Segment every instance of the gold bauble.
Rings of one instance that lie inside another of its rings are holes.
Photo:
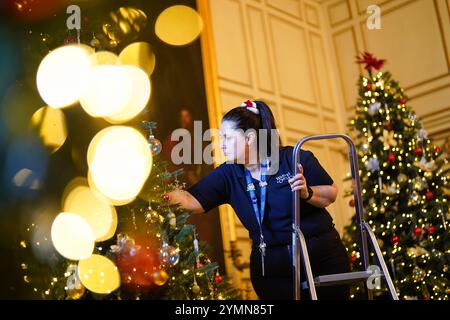
[[[118,42],[128,42],[132,41],[138,37],[140,31],[146,27],[147,17],[143,11],[141,10],[130,7],[120,7],[117,11],[110,12],[110,16],[111,20],[103,24],[102,28],[105,35],[110,39]]]
[[[380,213],[382,214],[386,213],[384,212],[386,211],[384,206],[380,207]]]
[[[146,221],[153,223],[157,223],[160,218],[160,216],[159,214],[156,210],[152,209],[146,214]]]
[[[173,227],[177,226],[176,225],[176,216],[173,212],[169,212],[168,215],[169,224]]]
[[[200,288],[197,283],[194,283],[194,284],[191,289],[194,294],[198,294],[200,292]]]
[[[431,171],[427,171],[424,173],[424,177],[428,179],[431,179],[433,176],[433,172]]]
[[[115,48],[118,44],[118,42],[116,40],[112,39],[109,41],[109,44],[111,48]]]
[[[425,190],[424,189],[428,186],[425,180],[424,182],[420,177],[417,177],[414,181],[414,188],[419,191]]]
[[[160,270],[158,271],[157,271],[152,274],[152,278],[154,282],[157,286],[163,286],[167,281],[169,277],[169,276],[165,270]]]
[[[416,251],[417,250],[413,247],[411,247],[407,249],[407,254],[412,257],[413,257],[413,258],[417,256]]]
[[[378,244],[380,248],[382,248],[384,244],[383,240],[381,239],[377,239]]]
[[[408,179],[406,175],[402,173],[400,173],[397,178],[397,181],[401,184],[405,183]]]
[[[81,298],[85,293],[85,291],[86,291],[84,286],[79,287],[81,288],[66,289],[67,297],[66,299],[71,300],[77,300]]]
[[[415,191],[414,190],[410,196],[411,203],[412,205],[416,205],[420,202],[420,198],[419,194]]]

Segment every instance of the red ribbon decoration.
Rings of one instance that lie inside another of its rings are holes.
[[[365,52],[359,57],[360,56],[355,57],[357,58],[356,63],[361,64],[365,64],[364,68],[370,72],[372,67],[373,68],[377,70],[381,69],[386,60],[384,59],[376,59],[373,55],[373,54],[366,52]]]
[[[248,100],[244,102],[248,108],[250,108],[254,107],[252,101]]]

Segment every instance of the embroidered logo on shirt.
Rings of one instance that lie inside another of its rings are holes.
[[[279,185],[280,184],[292,178],[292,174],[289,172],[287,173],[286,173],[276,177],[276,181]]]

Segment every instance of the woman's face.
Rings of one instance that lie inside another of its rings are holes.
[[[248,152],[248,145],[243,131],[235,128],[235,124],[234,122],[226,120],[222,122],[220,129],[221,144],[220,145],[228,161],[233,161],[239,163],[245,163],[246,155]]]

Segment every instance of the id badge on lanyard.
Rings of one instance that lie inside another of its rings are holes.
[[[245,168],[245,173],[247,185],[247,192],[249,192],[257,222],[258,222],[260,233],[260,239],[259,248],[261,256],[262,272],[263,277],[265,273],[264,262],[266,251],[266,246],[262,229],[262,225],[264,217],[267,191],[266,189],[267,185],[266,178],[266,165],[261,165],[261,179],[260,183],[261,191],[261,199],[260,206],[258,206],[258,200],[256,196],[255,189],[255,185],[253,184],[250,172]]]

